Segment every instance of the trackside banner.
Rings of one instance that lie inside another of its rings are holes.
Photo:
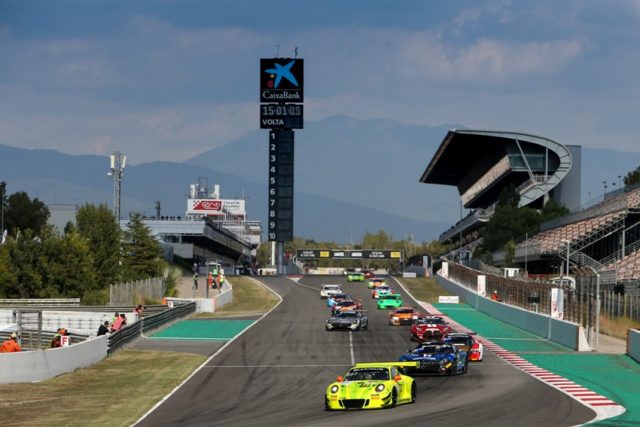
[[[299,259],[370,259],[393,260],[403,260],[403,251],[391,250],[334,250],[312,249],[300,249],[296,251],[296,257]]]

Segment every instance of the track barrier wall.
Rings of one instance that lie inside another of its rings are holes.
[[[628,329],[627,334],[627,354],[632,358],[640,363],[640,331],[633,329]]]
[[[0,383],[9,383],[42,381],[73,370],[94,364],[104,359],[107,355],[107,336],[100,336],[66,347],[16,353],[0,353]]]
[[[482,296],[449,278],[443,277],[441,270],[437,275],[437,283],[450,292],[459,296],[471,306],[484,313],[494,318],[515,326],[560,344],[578,351],[590,351],[583,328],[576,324],[562,320],[556,319],[549,316],[533,312],[517,307],[494,301]]]

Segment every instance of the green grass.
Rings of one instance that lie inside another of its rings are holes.
[[[170,391],[178,385],[205,360],[207,356],[173,352],[144,350],[123,350],[97,364],[43,382],[0,385],[0,411],[4,425],[19,426],[83,426],[87,425],[106,426],[130,426]],[[234,277],[229,278],[234,287],[234,300],[214,316],[230,316],[266,312],[280,300],[250,277]]]
[[[400,278],[402,277],[396,279],[401,282],[417,300],[433,304],[438,303],[438,297],[441,295],[448,295],[451,294],[437,284],[435,278],[431,277],[423,278],[425,277],[413,278]]]
[[[127,350],[123,350],[95,365],[37,383],[9,384],[0,386],[0,408],[4,425],[21,426],[84,426],[89,424],[103,426],[128,426],[132,424],[166,394],[180,383],[196,368],[205,361],[206,356],[172,352]]]
[[[251,314],[260,314],[266,312],[275,306],[279,301],[278,297],[255,280],[247,276],[232,276],[228,278],[233,287],[233,301],[220,308],[216,313],[201,313],[195,316],[195,318],[221,317],[240,316]]]

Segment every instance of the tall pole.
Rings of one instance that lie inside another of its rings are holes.
[[[114,187],[114,199],[113,206],[114,216],[119,225],[121,214],[121,183],[127,157],[117,150],[110,157],[110,170],[108,175],[113,177]]]
[[[569,267],[570,249],[570,242],[568,239],[566,242],[567,246],[566,263],[566,276],[568,279],[569,275]]]
[[[0,183],[0,219],[1,217],[0,224],[0,241],[2,241],[2,237],[4,236],[4,200],[5,185],[7,185],[4,182]]]
[[[528,275],[527,265],[528,249],[528,233],[529,232],[525,233],[525,254],[524,265],[525,275],[526,273],[528,278]]]

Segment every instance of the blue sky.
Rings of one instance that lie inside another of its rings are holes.
[[[0,144],[29,148],[49,148],[72,154],[108,154],[118,149],[128,154],[128,161],[135,164],[155,160],[182,161],[258,128],[258,58],[275,56],[279,44],[281,56],[291,56],[296,45],[305,61],[305,119],[315,121],[338,113],[361,119],[384,118],[424,125],[461,124],[467,127],[531,132],[563,143],[640,152],[640,121],[636,119],[640,95],[640,30],[640,1],[446,1],[403,0],[312,1],[292,0],[174,1],[64,1],[0,0]]]

